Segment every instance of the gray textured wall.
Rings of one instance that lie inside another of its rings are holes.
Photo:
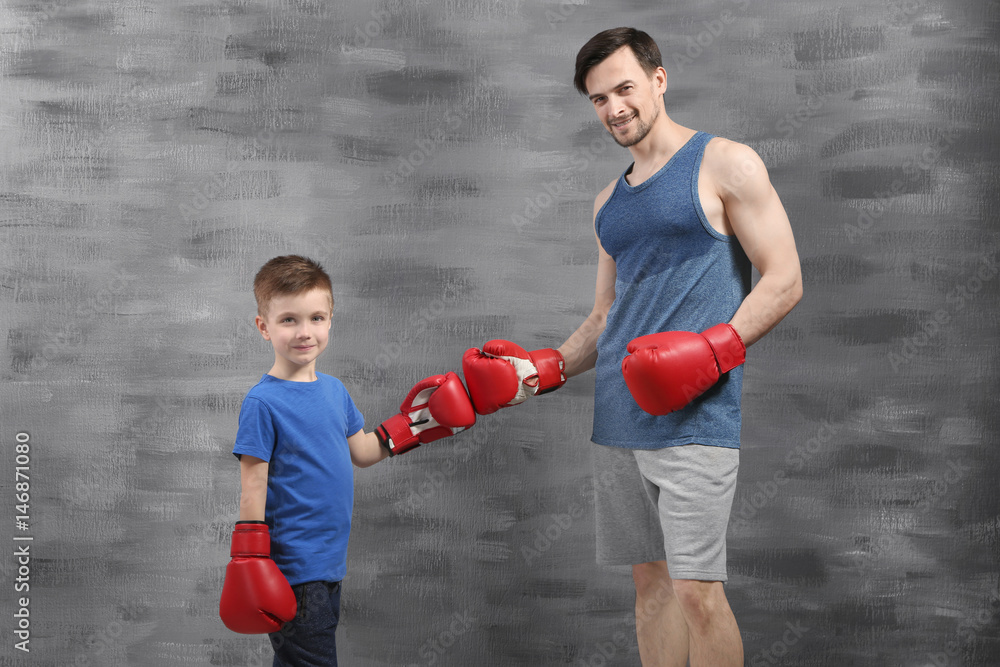
[[[252,326],[252,273],[271,255],[298,251],[322,260],[334,279],[337,302],[332,342],[319,367],[344,379],[371,428],[392,412],[413,380],[457,367],[463,349],[496,336],[534,347],[560,344],[590,310],[596,263],[590,216],[592,196],[628,163],[628,153],[605,139],[588,105],[570,86],[574,53],[595,31],[623,24],[643,27],[660,42],[669,75],[666,109],[678,122],[750,144],[762,155],[793,222],[803,262],[807,298],[779,328],[753,349],[746,379],[743,463],[730,534],[731,597],[753,665],[1000,665],[998,570],[997,330],[998,2],[617,2],[525,1],[330,2],[13,0],[0,12],[0,310],[5,337],[2,365],[2,597],[0,665],[269,665],[265,641],[228,633],[216,615],[238,496],[238,467],[230,453],[240,398],[272,360]],[[356,474],[357,501],[339,642],[346,665],[635,665],[629,573],[595,566],[589,483],[592,374],[527,405],[482,419],[472,432]],[[18,548],[30,544],[30,655],[16,651]],[[15,527],[17,434],[28,437],[29,529]]]

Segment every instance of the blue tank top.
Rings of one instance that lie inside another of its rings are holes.
[[[698,195],[698,175],[705,146],[713,135],[697,131],[658,172],[637,186],[630,186],[625,179],[632,165],[619,178],[610,197],[598,212],[595,221],[599,241],[616,263],[615,299],[608,314],[606,327],[597,344],[593,443],[636,449],[653,449],[693,443],[734,448],[739,448],[743,365],[724,375],[718,383],[682,410],[659,417],[643,412],[629,392],[620,369],[628,342],[641,335],[672,330],[700,332],[716,324],[730,320],[750,289],[751,265],[737,239],[714,230],[705,216]]]

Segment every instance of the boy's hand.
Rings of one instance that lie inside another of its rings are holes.
[[[287,580],[270,558],[270,540],[268,526],[261,521],[238,521],[232,536],[231,549],[232,560],[227,567],[220,603],[220,616],[227,628],[235,632],[247,634],[259,634],[277,632],[286,623],[295,617],[297,609],[296,598]]]
[[[474,425],[476,414],[468,394],[459,377],[453,371],[443,375],[435,375],[418,382],[410,391],[400,408],[401,412],[382,423],[375,431],[379,441],[393,456],[427,443],[456,434]]]

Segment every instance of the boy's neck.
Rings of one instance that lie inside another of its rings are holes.
[[[318,379],[315,370],[315,361],[305,366],[298,366],[288,363],[283,359],[276,359],[275,363],[267,374],[278,379],[295,382],[313,382]]]

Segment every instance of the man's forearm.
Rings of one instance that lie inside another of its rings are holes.
[[[758,341],[784,318],[800,300],[802,295],[801,275],[796,272],[786,275],[777,276],[771,275],[763,276],[741,304],[730,323],[740,336],[747,347]]]
[[[582,373],[595,367],[597,356],[597,342],[606,325],[606,313],[593,312],[583,323],[558,349],[565,361],[565,373],[568,378]]]

